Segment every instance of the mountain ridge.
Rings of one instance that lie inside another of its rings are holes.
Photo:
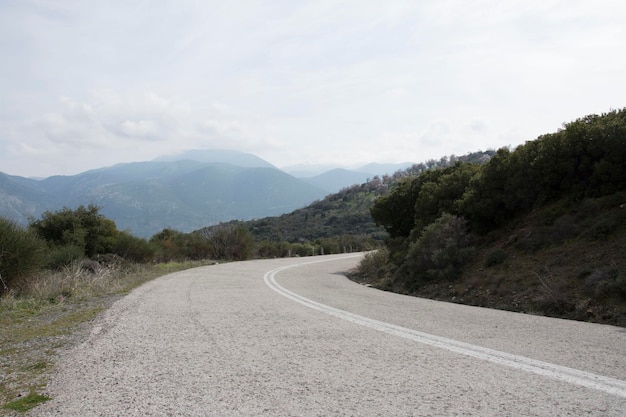
[[[368,178],[375,177],[376,173],[362,173],[338,168],[322,175],[317,182],[295,177],[254,155],[235,151],[185,151],[175,156],[165,156],[149,161],[120,163],[111,166],[93,169],[74,175],[54,175],[40,180],[0,173],[0,215],[23,224],[45,212],[91,204],[101,207],[102,214],[115,221],[119,228],[142,237],[148,237],[167,227],[187,232],[218,223],[233,220],[244,220],[280,215],[305,206],[343,188],[362,183]]]

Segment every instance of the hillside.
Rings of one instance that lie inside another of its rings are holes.
[[[383,229],[375,224],[369,214],[369,210],[377,197],[385,194],[387,186],[377,177],[370,182],[346,188],[340,192],[326,196],[324,199],[316,201],[303,208],[278,216],[274,216],[246,221],[234,221],[204,228],[199,231],[208,233],[228,225],[242,225],[249,230],[256,241],[286,242],[291,243],[314,241],[318,239],[339,237],[345,235],[354,235],[377,240],[383,240],[386,234]]]
[[[626,192],[621,192],[602,198],[585,200],[573,205],[564,200],[535,210],[512,224],[483,236],[473,236],[471,258],[462,266],[460,275],[454,279],[429,282],[412,290],[407,290],[402,280],[388,276],[381,279],[370,279],[355,274],[352,279],[386,290],[439,300],[499,309],[610,324],[626,327],[626,257],[623,252],[626,247]]]
[[[242,225],[250,231],[256,241],[287,242],[291,243],[315,241],[319,239],[338,238],[349,236],[355,236],[362,240],[372,240],[382,243],[387,236],[383,227],[377,225],[369,212],[377,199],[384,196],[402,180],[417,173],[450,166],[460,161],[470,164],[484,164],[496,152],[492,151],[479,151],[462,156],[443,157],[437,161],[433,160],[412,165],[391,175],[373,176],[369,181],[343,188],[338,192],[329,195],[304,207],[283,215],[245,221],[236,221],[207,227],[200,230],[210,234],[215,230],[230,225]],[[370,168],[374,169],[384,167],[374,164]]]
[[[371,210],[373,218],[389,233],[385,249],[369,259],[368,269],[364,269],[354,278],[383,289],[457,302],[626,326],[626,153],[626,109],[601,115],[590,115],[564,125],[562,130],[525,143],[514,150],[502,148],[483,166],[458,164],[440,169],[425,171],[399,182],[389,194],[377,200]]]
[[[233,219],[248,219],[276,215],[294,210],[324,196],[326,192],[275,168],[260,159],[246,154],[238,158],[230,151],[227,160],[237,161],[248,166],[233,165],[229,163],[207,162],[191,160],[157,161],[127,163],[89,171],[71,176],[55,176],[40,180],[34,180],[0,173],[0,215],[25,224],[29,217],[39,217],[45,210],[54,211],[64,207],[94,204],[102,208],[102,214],[115,221],[120,229],[129,231],[138,236],[147,237],[167,227],[186,232],[208,225]],[[199,159],[208,160],[208,154],[202,154]]]

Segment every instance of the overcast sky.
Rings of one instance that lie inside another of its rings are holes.
[[[332,163],[348,167],[374,162],[418,162],[449,155],[516,145],[561,128],[563,123],[591,113],[598,114],[626,106],[626,3],[622,0],[407,0],[320,0],[308,1],[286,0],[175,0],[171,1],[0,0],[0,172],[24,176],[66,175],[121,162],[142,161],[188,149],[231,149],[253,153],[280,167],[298,164]]]

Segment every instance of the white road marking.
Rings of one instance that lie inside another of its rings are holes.
[[[279,272],[292,268],[318,263],[339,260],[335,258],[327,258],[282,267],[269,271],[264,276],[264,281],[273,290],[290,299],[308,307],[345,320],[380,331],[414,341],[498,364],[533,373],[593,389],[621,397],[626,398],[626,381],[554,364],[475,345],[418,331],[358,315],[311,300],[286,289],[276,282],[275,277]],[[355,255],[347,257],[357,257],[362,255]]]

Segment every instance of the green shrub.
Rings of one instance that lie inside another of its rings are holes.
[[[114,253],[128,260],[136,262],[143,263],[152,260],[156,252],[156,246],[143,239],[136,237],[126,232],[120,232],[114,244],[112,249]]]
[[[582,223],[582,227],[583,229],[581,233],[582,237],[592,240],[599,240],[604,239],[612,234],[617,230],[626,225],[626,210],[621,209],[612,210],[603,212],[601,216],[591,217]]]
[[[212,248],[212,255],[214,259],[221,259],[237,261],[247,260],[251,257],[254,247],[254,242],[251,234],[244,226],[238,225],[233,226],[225,226],[215,229],[209,235],[205,236]]]
[[[408,289],[414,289],[424,283],[439,280],[448,280],[455,279],[460,271],[460,267],[471,254],[474,249],[468,246],[467,223],[465,219],[448,214],[444,214],[434,222],[425,228],[418,239],[410,245],[405,262],[401,270],[408,275]]]
[[[58,246],[73,246],[82,248],[84,257],[92,257],[98,254],[110,253],[115,240],[119,233],[114,222],[100,214],[100,208],[93,205],[86,207],[81,205],[74,210],[67,208],[54,212],[45,211],[41,219],[32,221],[29,226],[39,236],[51,245]]]
[[[507,255],[505,251],[501,249],[497,249],[493,251],[487,256],[487,257],[485,261],[485,267],[489,268],[490,267],[501,264],[507,259]]]
[[[382,248],[375,251],[368,252],[360,262],[357,267],[357,273],[364,282],[375,282],[380,280],[386,278],[389,273],[389,252],[387,248]]]
[[[43,267],[45,260],[45,243],[32,232],[20,226],[11,220],[0,217],[0,277],[2,280],[0,283],[0,294],[10,289],[14,288],[18,281],[37,271]]]
[[[297,244],[292,244],[291,246],[290,253],[291,251],[291,256],[300,256],[300,257],[316,255],[316,248],[313,246],[309,244],[305,244],[295,243]]]
[[[52,249],[47,253],[46,267],[53,270],[58,270],[68,266],[77,261],[84,258],[84,249],[81,247],[73,245],[67,245],[65,246],[59,246]]]

